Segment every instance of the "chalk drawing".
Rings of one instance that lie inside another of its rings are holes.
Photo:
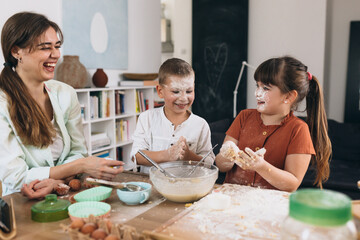
[[[205,46],[204,51],[204,61],[207,75],[210,88],[215,92],[218,87],[221,80],[222,75],[226,66],[228,58],[228,47],[226,43],[221,43],[215,45],[209,46]]]

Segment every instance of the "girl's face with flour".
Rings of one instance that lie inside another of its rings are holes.
[[[284,107],[287,106],[289,107],[289,103],[287,99],[286,98],[287,95],[282,93],[278,87],[270,84],[268,85],[258,81],[256,84],[257,87],[255,91],[255,95],[257,102],[257,109],[260,113],[268,115],[273,115],[278,114],[284,111]]]

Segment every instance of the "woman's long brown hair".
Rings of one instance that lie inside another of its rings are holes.
[[[312,79],[309,79],[306,66],[298,60],[289,56],[285,56],[283,57],[270,59],[262,63],[255,72],[254,77],[256,81],[260,81],[266,84],[278,86],[282,93],[287,93],[293,90],[297,91],[298,96],[292,107],[292,110],[296,110],[300,102],[306,97],[307,124],[308,124],[313,144],[315,149],[316,155],[312,156],[311,163],[316,166],[316,177],[314,183],[322,188],[322,183],[328,180],[330,172],[329,163],[332,152],[331,142],[328,135],[328,129],[326,112],[325,111],[323,95],[318,79],[312,75]]]
[[[7,20],[2,29],[1,40],[2,49],[6,65],[1,72],[0,77],[0,88],[6,95],[8,102],[8,108],[11,120],[17,133],[24,145],[32,145],[41,148],[49,146],[52,142],[55,135],[55,129],[40,107],[31,96],[27,88],[16,71],[18,60],[11,55],[11,51],[14,47],[18,47],[22,49],[29,48],[29,51],[33,51],[37,40],[45,31],[51,27],[58,33],[61,43],[63,39],[62,33],[57,24],[49,20],[44,16],[39,14],[28,12],[21,12],[14,15]]]

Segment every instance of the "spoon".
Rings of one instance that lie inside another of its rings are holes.
[[[113,182],[105,180],[99,179],[95,179],[87,176],[86,181],[89,183],[94,185],[98,185],[105,186],[117,189],[122,189],[132,191],[140,191],[144,190],[142,187],[134,184],[125,183]]]
[[[203,162],[206,157],[212,152],[215,147],[217,147],[218,144],[215,144],[209,152],[197,163],[189,173],[182,177],[188,177],[192,175],[195,171],[198,166],[199,166],[201,162]]]
[[[154,161],[151,159],[144,153],[140,150],[137,152],[141,155],[147,160],[161,172],[166,176],[176,178],[176,176],[169,172],[166,172],[165,169],[164,169]]]

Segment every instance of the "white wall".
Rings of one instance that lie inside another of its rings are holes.
[[[160,0],[128,0],[128,29],[129,33],[128,38],[128,55],[128,68],[126,72],[148,73],[157,72],[161,62],[160,22]],[[8,18],[15,13],[21,11],[32,11],[46,15],[48,18],[62,26],[62,0],[52,0],[50,5],[49,1],[41,0],[34,0],[30,1],[26,0],[14,0],[10,3],[4,0],[0,4],[0,27],[1,29]],[[119,74],[125,71],[104,69],[109,78],[108,86],[116,86],[119,79]],[[90,76],[92,76],[96,69],[88,69]],[[0,49],[1,54],[0,58],[1,66],[4,61],[2,53]]]
[[[344,121],[345,98],[346,94],[347,67],[348,61],[349,36],[350,32],[350,21],[360,21],[360,0],[348,0],[344,1],[338,0],[328,0],[328,15],[327,38],[326,53],[325,57],[326,61],[325,71],[325,75],[328,81],[326,90],[327,94],[327,109],[328,117],[336,120],[342,122]]]
[[[295,0],[291,1],[287,0],[249,0],[249,24],[248,47],[248,62],[252,65],[257,66],[264,61],[270,58],[285,55],[290,55],[298,59],[308,66],[309,71],[317,77],[322,83],[324,76],[325,31],[326,21],[326,0]],[[254,70],[248,70],[247,108],[256,108],[256,103],[254,95],[255,87],[255,83],[253,78]]]

